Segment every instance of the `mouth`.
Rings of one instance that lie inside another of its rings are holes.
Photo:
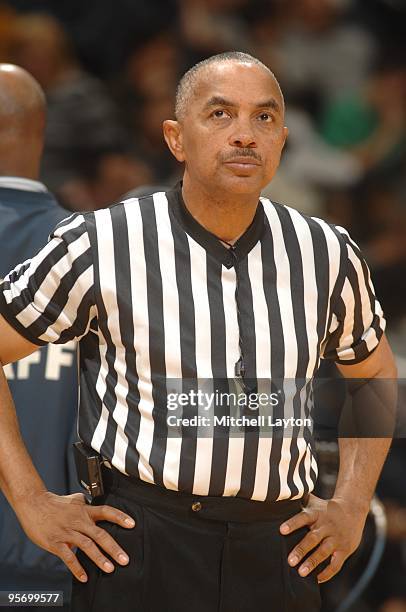
[[[251,166],[259,166],[260,162],[257,160],[253,158],[245,157],[237,157],[226,161],[225,163],[228,165],[238,166],[243,168]]]
[[[261,165],[260,162],[252,157],[233,157],[232,159],[228,159],[225,164],[230,170],[237,173],[242,172],[242,176],[247,176],[253,173],[257,167]]]

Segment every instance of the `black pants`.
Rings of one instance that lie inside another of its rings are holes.
[[[320,608],[320,595],[315,573],[304,579],[287,562],[288,553],[305,534],[306,528],[287,536],[280,535],[279,527],[283,520],[301,511],[301,501],[281,502],[269,504],[236,498],[201,497],[164,490],[159,487],[130,479],[116,471],[105,469],[107,494],[97,500],[97,504],[106,504],[120,508],[135,519],[137,527],[129,530],[108,522],[98,523],[114,537],[130,557],[129,565],[122,567],[115,563],[115,571],[107,575],[79,550],[77,554],[88,575],[88,582],[83,584],[73,578],[71,612],[318,612]]]

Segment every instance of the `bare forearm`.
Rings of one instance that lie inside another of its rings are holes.
[[[367,511],[390,446],[391,439],[385,438],[341,438],[339,441],[340,467],[334,495],[334,499],[341,499],[351,503],[362,511]]]
[[[377,348],[367,359],[357,364],[349,366],[339,365],[339,370],[347,381],[348,390],[351,396],[350,401],[346,403],[341,416],[339,431],[340,468],[334,497],[344,499],[355,507],[359,506],[367,511],[390,446],[396,425],[398,388],[396,363],[388,342],[386,336],[383,336]]]
[[[0,363],[0,487],[8,500],[15,510],[21,500],[36,492],[45,491],[45,486],[34,466],[22,439],[13,402],[3,370]]]

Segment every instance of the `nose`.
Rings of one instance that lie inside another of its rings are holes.
[[[253,132],[251,124],[249,121],[244,121],[240,120],[230,136],[229,143],[232,146],[240,148],[254,148],[257,146]]]

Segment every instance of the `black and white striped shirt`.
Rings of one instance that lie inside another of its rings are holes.
[[[21,264],[8,274],[0,288],[0,311],[15,329],[35,344],[62,343],[77,337],[80,348],[80,400],[78,426],[80,438],[109,460],[120,471],[167,488],[202,495],[237,496],[259,500],[295,499],[312,490],[318,473],[309,428],[295,428],[292,436],[260,436],[260,428],[245,429],[241,435],[215,435],[168,435],[167,382],[180,379],[189,381],[233,379],[242,352],[247,380],[311,380],[322,358],[348,364],[363,360],[376,348],[386,324],[376,299],[367,266],[359,250],[344,230],[261,197],[253,222],[231,250],[198,223],[185,208],[179,186],[173,190],[126,201],[96,212],[72,215],[57,226],[46,245],[34,258]],[[304,394],[297,392],[276,409],[280,416],[302,414]]]

